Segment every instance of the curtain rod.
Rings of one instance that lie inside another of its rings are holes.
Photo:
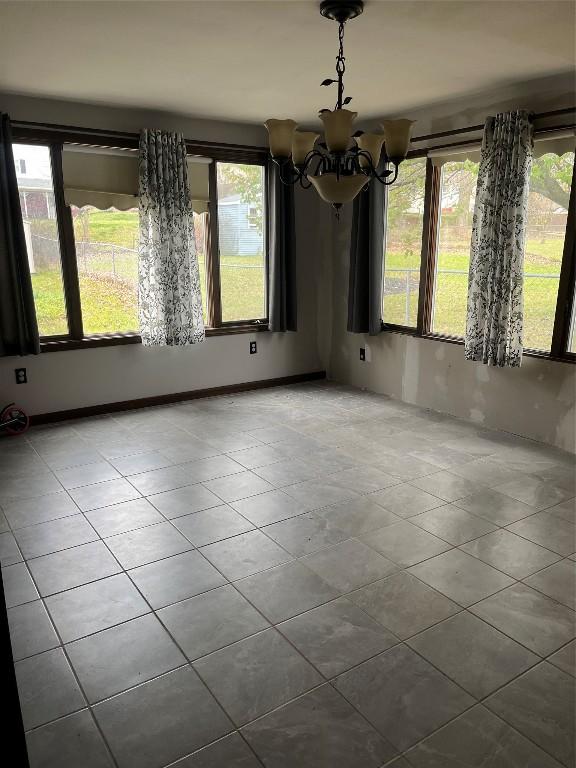
[[[478,143],[479,146],[481,139],[479,138],[476,140],[468,139],[464,141],[439,144],[428,148],[419,149],[409,152],[408,157],[423,157],[431,150],[442,150],[469,146],[473,141]],[[576,122],[572,122],[567,124],[559,126],[558,125],[540,128],[535,130],[535,137],[537,137],[547,133],[553,133],[562,129],[576,129]],[[469,131],[472,129],[466,129]],[[464,131],[460,131],[462,134]],[[447,135],[453,135],[451,133]]]
[[[480,131],[484,129],[484,124],[477,125],[471,126],[465,128],[455,129],[411,138],[411,142],[418,142],[438,139],[461,134]],[[576,107],[571,107],[540,113],[532,113],[532,118],[536,120],[573,113],[576,112]]]
[[[42,130],[66,134],[73,134],[88,139],[92,137],[101,139],[120,140],[129,143],[133,143],[138,147],[139,133],[94,128],[90,128],[32,121],[24,121],[14,120],[11,125],[17,129],[27,129]],[[201,148],[212,147],[224,150],[236,150],[250,152],[268,151],[265,147],[241,144],[184,139],[187,146]]]

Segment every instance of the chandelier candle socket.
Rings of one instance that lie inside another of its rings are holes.
[[[351,201],[374,180],[387,186],[397,180],[399,166],[408,153],[414,121],[406,119],[387,119],[382,121],[383,134],[357,131],[352,135],[352,127],[358,113],[345,108],[353,98],[344,94],[344,75],[346,67],[343,44],[345,23],[363,13],[363,0],[324,0],[320,5],[320,15],[338,22],[339,49],[336,59],[336,78],[327,78],[322,81],[321,86],[337,85],[337,99],[334,109],[321,109],[319,115],[324,127],[324,140],[317,141],[321,135],[313,131],[298,131],[296,122],[289,119],[269,119],[264,124],[268,130],[271,156],[279,167],[281,181],[285,184],[299,184],[306,189],[314,186],[321,198],[332,205],[338,211],[342,204]],[[383,150],[385,158],[385,171],[377,172]]]

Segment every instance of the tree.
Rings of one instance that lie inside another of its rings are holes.
[[[531,177],[531,189],[565,209],[568,209],[574,154],[569,153],[559,156],[550,154],[534,159]]]
[[[574,158],[574,153],[567,153],[561,156],[549,154],[534,159],[531,172],[530,189],[564,209],[568,208]],[[388,218],[393,223],[400,216],[408,211],[423,198],[424,186],[423,165],[413,161],[406,161],[401,167],[399,179],[390,189]],[[478,164],[466,159],[464,162],[447,162],[443,169],[443,189],[456,199],[453,206],[459,215],[464,215],[470,211],[473,204],[472,198],[478,173]]]
[[[420,160],[407,160],[401,165],[398,179],[389,189],[387,219],[391,226],[405,213],[420,206],[424,197],[425,175],[425,164]],[[379,183],[375,181],[371,183]]]

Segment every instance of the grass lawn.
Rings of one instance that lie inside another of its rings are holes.
[[[137,211],[91,211],[84,215],[74,215],[74,229],[76,241],[80,242],[83,238],[84,229],[83,222],[88,221],[89,240],[92,242],[111,243],[127,248],[136,248],[138,240],[139,220]]]
[[[65,304],[61,275],[59,271],[51,270],[36,273],[32,275],[32,284],[39,332],[41,336],[64,335],[68,333]]]
[[[469,255],[463,246],[458,252],[444,252],[439,254],[438,265],[439,270],[463,270],[466,274],[460,275],[440,274],[437,279],[434,308],[433,331],[440,334],[463,336],[465,331]],[[550,349],[559,280],[552,278],[526,278],[524,285],[524,344],[525,348]],[[408,268],[416,270],[412,275],[409,305],[409,324],[415,326],[417,317],[419,258],[399,251],[389,251],[386,260],[386,277],[392,280],[394,292],[384,296],[384,317],[387,323],[406,324],[406,312],[405,273],[393,271]],[[527,239],[526,246],[525,275],[542,274],[558,276],[560,271],[563,244],[561,239],[547,240]]]
[[[109,274],[110,264],[109,260],[104,259],[99,262],[91,263],[91,273],[79,275],[84,330],[86,334],[108,333],[134,331],[138,329],[136,262],[126,264],[116,272],[120,279],[115,279]],[[263,263],[260,257],[248,257],[224,256],[221,260],[223,321],[259,318],[265,314],[263,270],[250,267]],[[33,275],[33,287],[38,321],[41,335],[58,335],[67,333],[65,306],[60,273],[53,270],[39,272]],[[202,288],[203,306],[206,307],[204,258],[199,263]],[[101,267],[102,273],[98,274],[94,267]]]
[[[137,328],[137,257],[120,249],[114,252],[114,265],[112,266],[112,245],[132,249],[137,248],[138,230],[138,213],[134,211],[119,212],[113,211],[91,211],[86,218],[75,216],[74,223],[80,273],[86,273],[81,279],[81,295],[85,329],[85,333],[100,333]],[[266,314],[264,276],[261,257],[243,257],[222,255],[220,259],[221,270],[222,313],[224,322],[260,318]],[[86,224],[88,228],[88,242],[93,243],[106,243],[111,245],[96,256],[90,256],[84,264],[82,257],[82,242]],[[206,282],[204,256],[199,254],[199,264],[205,321],[206,319]],[[106,276],[115,275],[120,279],[115,281]]]

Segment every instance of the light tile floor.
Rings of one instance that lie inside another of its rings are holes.
[[[574,765],[576,481],[574,457],[545,446],[344,386],[320,382],[128,412],[33,429],[25,438],[0,441],[0,553],[21,702],[32,768],[383,768],[449,768],[569,768]]]

